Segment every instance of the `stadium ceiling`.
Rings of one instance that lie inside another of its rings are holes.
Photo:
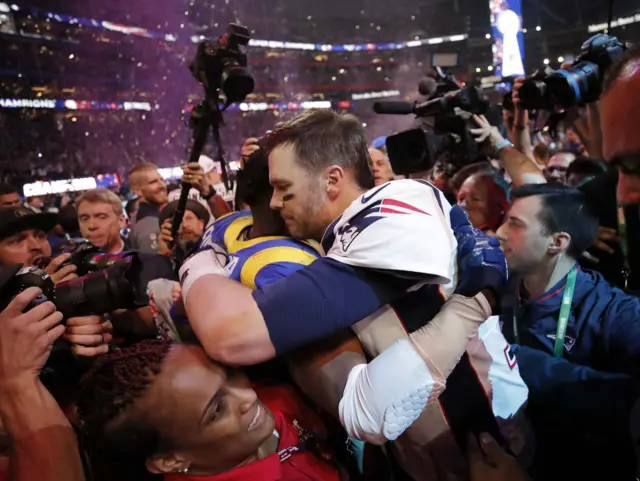
[[[266,20],[273,22],[279,18],[294,21],[303,22],[309,17],[318,22],[315,36],[331,28],[332,23],[343,25],[345,21],[366,21],[383,26],[381,36],[385,35],[384,24],[392,25],[416,15],[416,25],[406,27],[419,29],[428,33],[433,29],[457,31],[462,20],[468,23],[471,36],[487,30],[489,0],[323,0],[319,2],[295,0],[177,0],[120,0],[79,2],[75,0],[26,0],[21,6],[34,7],[91,18],[132,24],[152,28],[159,23],[167,22],[178,28],[191,4],[207,13],[214,12],[221,25],[237,17],[241,22],[252,23],[260,30],[259,23]],[[525,25],[541,25],[545,28],[556,30],[578,24],[602,23],[609,17],[609,0],[522,0]],[[613,19],[640,11],[638,0],[614,0]]]

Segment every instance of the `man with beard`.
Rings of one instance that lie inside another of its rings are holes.
[[[210,219],[210,214],[204,205],[195,200],[187,200],[187,202],[183,219],[180,225],[178,243],[179,248],[184,252],[189,252],[202,238],[205,228],[208,224]],[[173,217],[180,201],[176,200],[169,203],[161,210],[159,220],[161,227],[161,231],[159,241],[159,253],[166,256],[171,256],[172,252],[169,246],[172,240],[171,231]]]
[[[158,252],[158,239],[160,231],[160,224],[158,219],[160,208],[169,201],[166,184],[155,165],[150,163],[144,163],[138,165],[131,170],[129,176],[129,183],[133,193],[140,197],[140,202],[135,224],[131,228],[130,240],[132,248],[143,252],[154,253]]]

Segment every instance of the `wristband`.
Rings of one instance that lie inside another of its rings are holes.
[[[186,306],[189,291],[195,282],[202,277],[209,275],[220,275],[226,277],[226,273],[217,256],[215,250],[211,249],[207,249],[197,253],[186,260],[179,270],[180,282],[182,289],[182,297]]]
[[[528,127],[524,125],[518,124],[514,124],[513,127],[517,130],[523,131],[527,129]]]
[[[502,140],[496,143],[495,148],[498,152],[504,148],[507,147],[511,147],[513,148],[514,146],[509,140],[503,139]]]
[[[209,186],[209,192],[205,195],[201,195],[204,200],[207,201],[209,200],[217,194],[216,190],[212,187],[214,186]]]

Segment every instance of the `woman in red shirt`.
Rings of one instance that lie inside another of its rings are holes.
[[[166,481],[238,481],[242,480],[283,481],[340,481],[340,475],[328,452],[322,449],[323,426],[311,411],[303,405],[289,388],[280,386],[264,388],[262,394],[249,387],[245,377],[210,360],[200,347],[154,340],[142,342],[100,359],[83,381],[79,403],[80,416],[88,435],[89,449],[97,458],[93,465],[96,479],[125,481],[162,478]]]

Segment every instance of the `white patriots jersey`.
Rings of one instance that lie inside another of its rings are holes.
[[[322,242],[328,256],[348,265],[379,270],[416,279],[416,285],[403,297],[380,309],[352,327],[366,351],[374,358],[401,339],[405,339],[425,325],[434,317],[454,290],[457,282],[457,245],[450,223],[451,206],[438,189],[423,181],[397,180],[373,189],[356,200],[328,230]],[[517,364],[510,354],[509,346],[501,332],[496,318],[492,318],[481,326],[476,337],[470,342],[465,355],[449,377],[445,391],[437,401],[427,406],[420,417],[392,444],[405,470],[416,480],[467,479],[468,471],[463,453],[458,446],[469,430],[469,416],[483,415],[487,423],[496,423],[514,453],[522,449],[522,409],[528,397],[528,390],[520,376]]]
[[[448,284],[452,279],[457,244],[451,228],[449,218],[451,207],[440,191],[427,182],[414,180],[396,180],[372,189],[355,200],[343,214],[326,230],[322,243],[327,256],[339,262],[356,267],[362,267],[385,271],[431,283]]]

